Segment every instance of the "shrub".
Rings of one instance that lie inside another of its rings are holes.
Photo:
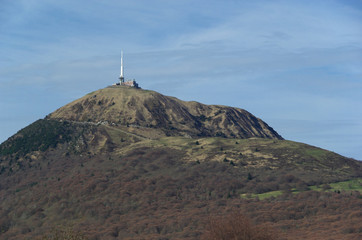
[[[211,218],[205,232],[202,236],[202,239],[213,240],[261,240],[274,240],[279,239],[275,231],[266,227],[259,227],[252,224],[248,218],[239,213],[234,213],[232,214],[221,218],[217,217]]]
[[[247,180],[249,180],[249,181],[253,179],[253,177],[249,171],[248,173]]]
[[[51,232],[48,234],[43,235],[39,240],[87,240],[88,238],[86,237],[81,233],[73,230],[69,228],[64,228],[66,229],[55,229]]]

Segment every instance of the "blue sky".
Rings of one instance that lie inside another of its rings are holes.
[[[264,120],[286,139],[303,142],[327,149],[362,161],[362,2],[358,0],[269,1],[217,0],[200,1],[194,0],[146,0],[129,1],[109,0],[0,0],[0,143],[22,128],[71,101],[97,89],[103,88],[117,81],[120,66],[120,50],[124,50],[125,78],[136,78],[142,88],[149,89],[184,100],[195,100],[203,103],[228,105],[245,109]]]

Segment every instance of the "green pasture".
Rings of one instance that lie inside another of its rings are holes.
[[[328,184],[328,187],[325,186],[325,184],[321,185],[310,186],[309,188],[310,190],[319,191],[328,191],[337,192],[337,191],[341,192],[358,191],[362,194],[362,178],[358,178],[350,180],[333,183]],[[258,194],[253,194],[248,193],[240,194],[241,198],[254,198],[258,197],[261,201],[262,200],[272,197],[276,197],[283,194],[283,191],[279,190],[277,191],[272,191],[264,193]],[[295,189],[292,189],[292,193],[296,194],[300,192]]]

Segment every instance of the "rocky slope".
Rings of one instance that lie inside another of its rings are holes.
[[[185,102],[173,97],[168,97],[153,91],[123,87],[109,87],[91,93],[57,110],[49,115],[47,119],[60,119],[80,122],[103,123],[119,127],[126,126],[130,127],[129,131],[137,132],[138,134],[152,138],[157,138],[165,136],[177,136],[206,137],[217,136],[230,138],[244,138],[257,137],[275,139],[283,139],[280,135],[260,119],[246,111],[241,109],[224,106],[212,105],[206,105],[196,102]]]

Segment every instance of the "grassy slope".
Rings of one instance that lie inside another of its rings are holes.
[[[346,181],[337,182],[328,184],[329,186],[324,187],[323,185],[313,186],[310,187],[310,189],[315,190],[322,191],[320,190],[333,191],[335,192],[340,191],[338,192],[345,191],[360,191],[358,192],[362,193],[362,178],[356,178],[358,179],[353,179]]]
[[[320,185],[309,186],[309,187],[303,190],[291,189],[293,194],[295,194],[311,190],[317,191],[338,192],[352,192],[357,191],[362,194],[362,178],[355,178],[357,179],[353,179],[346,181],[336,182],[328,184]],[[285,193],[281,190],[275,190],[277,191],[273,191],[257,194],[253,193],[255,194],[246,193],[239,195],[243,198],[257,198],[261,200],[262,200],[273,197],[277,197]]]
[[[54,147],[63,144],[63,154],[88,152],[92,156],[103,152],[121,155],[128,155],[143,149],[163,149],[171,153],[180,152],[180,161],[201,163],[206,162],[216,162],[230,166],[236,171],[246,175],[250,175],[260,181],[269,183],[269,187],[258,189],[255,193],[260,193],[278,190],[279,186],[272,186],[272,182],[282,182],[281,176],[288,175],[294,176],[285,180],[295,186],[299,180],[299,187],[303,189],[301,182],[310,186],[323,183],[331,183],[350,179],[361,176],[361,162],[356,161],[325,150],[304,144],[291,141],[254,138],[248,139],[229,139],[214,137],[196,139],[181,137],[166,137],[152,140],[136,134],[128,132],[128,128],[119,128],[109,125],[99,125],[50,120],[40,120],[21,131],[9,140],[0,146],[0,156],[3,155],[3,160],[0,159],[1,173],[29,167],[39,164],[36,160],[39,155],[40,159],[44,158],[41,153],[50,147]]]
[[[198,162],[211,161],[226,162],[246,171],[256,172],[263,171],[284,171],[296,175],[305,181],[319,181],[330,182],[343,180],[361,174],[361,165],[357,162],[334,153],[318,148],[304,144],[291,141],[281,140],[259,139],[235,139],[213,138],[204,138],[194,139],[178,137],[169,137],[156,140],[150,140],[142,141],[118,151],[123,152],[131,151],[136,148],[147,147],[165,147],[182,151],[184,161],[200,161]]]
[[[261,137],[283,139],[277,133],[264,122],[248,112],[244,110],[230,107],[214,105],[205,105],[200,103],[183,101],[173,97],[165,96],[156,92],[152,91],[122,87],[110,87],[93,92],[79,99],[72,102],[50,114],[47,118],[62,119],[84,122],[84,121],[97,123],[102,121],[106,121],[113,124],[118,127],[127,126],[132,126],[134,131],[140,135],[152,138],[159,138],[160,135],[165,136],[221,136],[242,138],[253,137]]]

